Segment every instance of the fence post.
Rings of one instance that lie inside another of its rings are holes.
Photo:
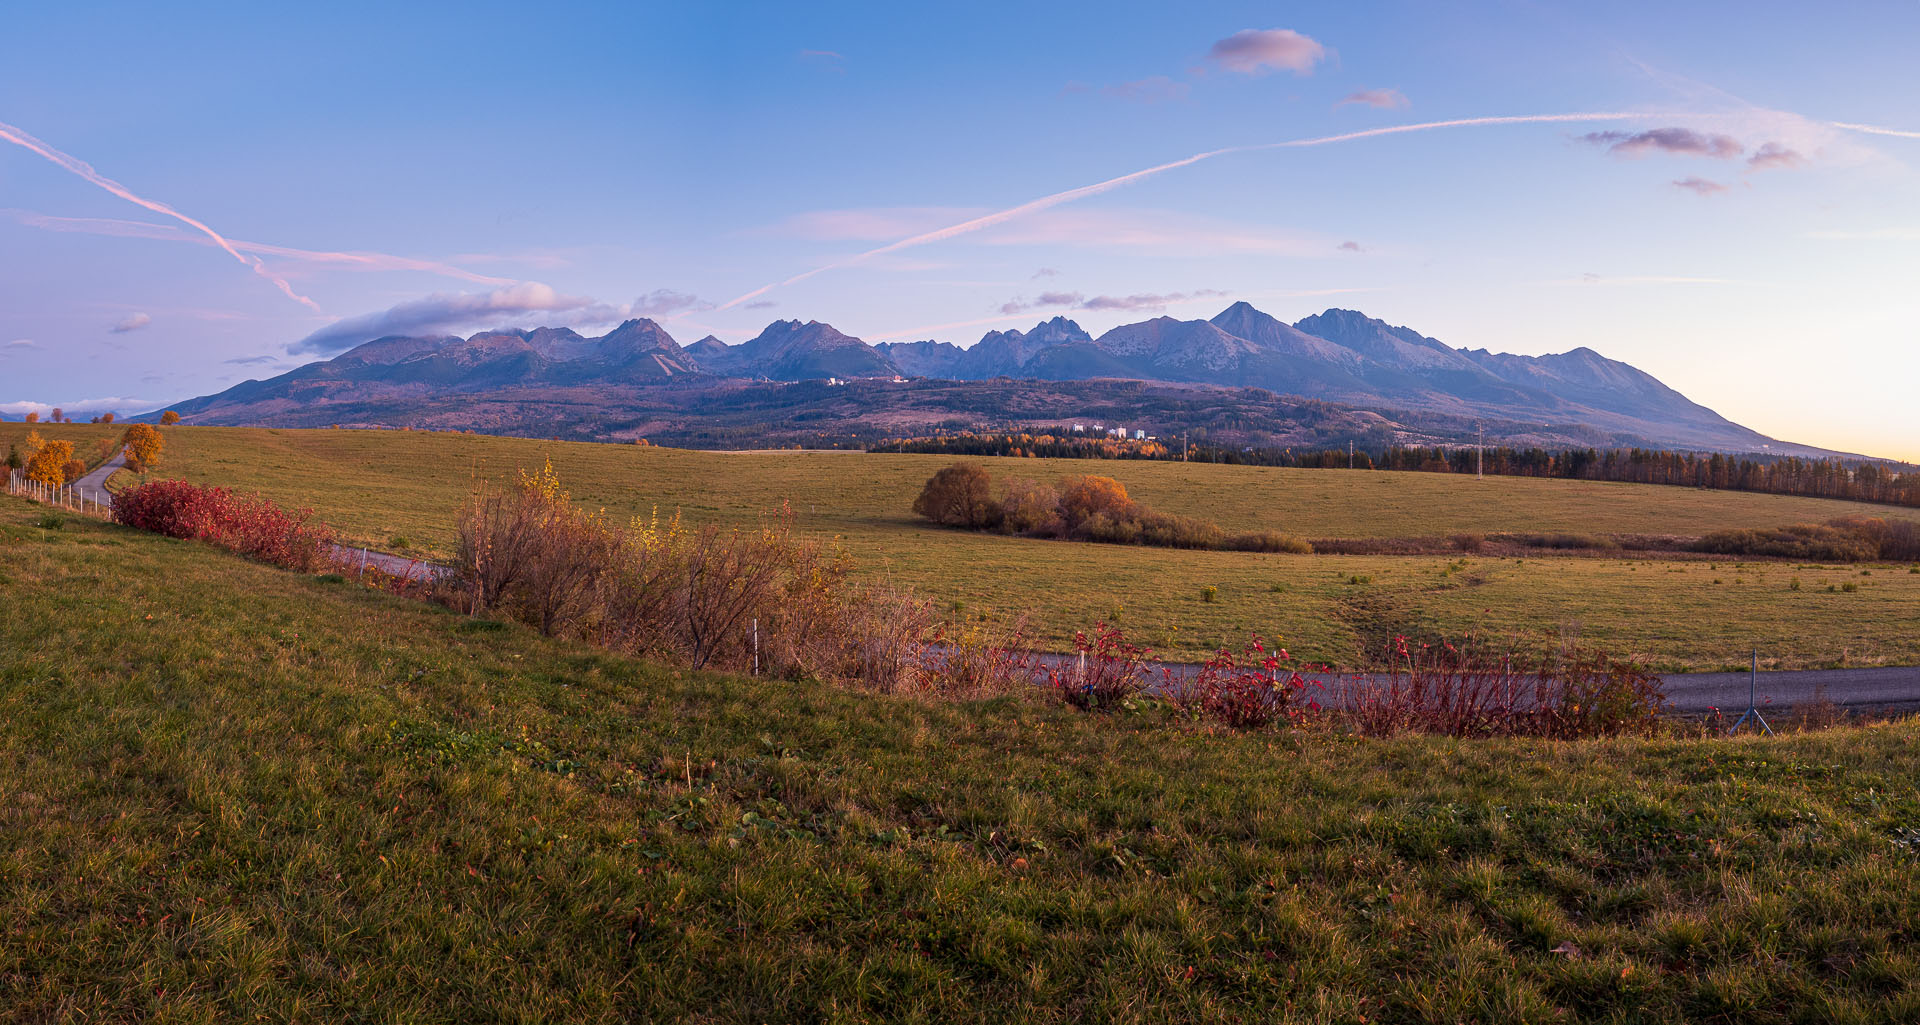
[[[361,550],[361,556],[357,580],[363,582],[368,556],[367,549],[363,547]]]

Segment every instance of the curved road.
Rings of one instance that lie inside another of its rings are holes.
[[[83,501],[99,503],[103,507],[111,507],[112,497],[104,486],[106,480],[116,471],[126,466],[124,451],[118,451],[107,461],[84,476],[72,485],[75,495]]]

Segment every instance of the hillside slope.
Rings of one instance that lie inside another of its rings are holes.
[[[1906,1020],[1915,1013],[1920,971],[1905,944],[1920,924],[1911,823],[1920,819],[1920,734],[1911,723],[1768,740],[1571,743],[1209,735],[1142,716],[1088,717],[1036,699],[950,704],[665,670],[182,544],[85,523],[40,529],[38,509],[0,498],[0,644],[22,655],[0,665],[0,1002],[15,1019],[632,1020],[1248,1021],[1301,1013],[1341,1020],[1733,1019],[1758,1006],[1785,1019]]]

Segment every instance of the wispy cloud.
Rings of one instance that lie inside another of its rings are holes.
[[[1337,248],[1342,251],[1351,252],[1361,252],[1365,250],[1357,241],[1348,240],[1341,243]]]
[[[514,279],[483,275],[441,262],[366,251],[317,251],[232,239],[227,243],[241,252],[279,257],[298,262],[354,271],[421,271],[481,284],[508,285],[516,283]],[[15,209],[0,209],[0,214],[28,226],[50,231],[173,241],[209,246],[215,244],[203,235],[187,232],[168,224],[105,218],[62,217]]]
[[[1000,313],[1008,316],[1044,309],[1071,309],[1091,312],[1160,310],[1170,306],[1201,299],[1221,297],[1230,293],[1215,289],[1201,289],[1188,292],[1157,294],[1134,294],[1123,296],[1100,295],[1087,297],[1080,293],[1064,292],[1044,292],[1030,300],[1023,296],[1000,306]]]
[[[1106,87],[1101,90],[1102,94],[1110,97],[1150,104],[1184,99],[1191,93],[1191,87],[1188,83],[1177,81],[1165,75],[1159,75]]]
[[[1207,151],[1082,186],[1050,194],[1018,205],[898,239],[880,247],[844,257],[758,287],[716,307],[722,311],[753,300],[775,289],[787,287],[826,272],[865,263],[875,258],[909,248],[935,243],[1024,218],[1057,206],[1117,189],[1167,172],[1226,155],[1321,146],[1395,135],[1457,128],[1508,125],[1598,122],[1638,119],[1645,115],[1628,112],[1585,112],[1579,113],[1477,117],[1387,126],[1332,135],[1229,147]]]
[[[711,310],[714,304],[701,299],[697,296],[668,289],[658,289],[637,299],[628,310],[633,314],[646,317],[665,317],[684,313]]]
[[[1399,90],[1390,88],[1380,88],[1355,91],[1338,101],[1334,106],[1362,105],[1380,109],[1397,109],[1409,106],[1409,101]]]
[[[385,310],[339,320],[312,333],[287,347],[290,353],[333,354],[374,338],[422,332],[444,332],[466,326],[493,322],[530,313],[567,313],[585,321],[602,322],[620,317],[622,310],[601,304],[590,297],[565,295],[541,283],[525,283],[487,293],[435,294],[401,303]]]
[[[1607,148],[1610,153],[1630,157],[1637,157],[1654,152],[1728,159],[1739,156],[1745,148],[1729,135],[1701,133],[1685,127],[1664,127],[1637,133],[1613,131],[1592,132],[1579,137],[1584,141]]]
[[[1324,46],[1310,37],[1289,29],[1247,29],[1215,42],[1209,50],[1206,58],[1208,62],[1227,71],[1245,74],[1257,74],[1272,70],[1288,70],[1300,75],[1310,74],[1313,67],[1326,56]]]
[[[257,355],[253,356],[232,358],[222,361],[228,365],[248,365],[271,364],[281,362],[281,357],[270,355]]]
[[[1854,241],[1920,241],[1920,227],[1882,227],[1872,229],[1852,230],[1822,229],[1808,232],[1806,237],[1823,240]]]
[[[131,315],[114,324],[109,330],[113,333],[125,333],[148,327],[152,322],[151,316],[143,312],[138,312]]]
[[[1625,286],[1698,285],[1734,286],[1754,285],[1759,283],[1744,280],[1705,276],[1667,275],[1643,275],[1609,276],[1588,272],[1577,278],[1549,280],[1540,284],[1559,286]]]
[[[1096,210],[1040,211],[1015,222],[989,226],[977,234],[977,244],[1000,246],[1064,246],[1102,248],[1152,249],[1162,254],[1205,255],[1224,252],[1312,254],[1324,253],[1327,242],[1233,220],[1206,218],[1176,211],[1130,208]],[[823,241],[877,241],[924,229],[959,215],[977,215],[982,211],[928,207],[900,207],[808,212],[761,229],[758,233]]]
[[[258,258],[241,252],[223,236],[203,222],[178,211],[168,205],[138,195],[122,184],[102,175],[87,163],[56,149],[15,126],[0,122],[0,139],[28,149],[67,171],[122,199],[178,221],[200,232],[238,261],[271,282],[290,298],[318,312],[320,308],[313,300],[294,291],[287,280],[270,272]]]
[[[761,301],[752,302],[745,304],[744,308],[751,310],[769,309],[776,307],[778,303],[772,300],[759,300]]]
[[[0,346],[0,350],[16,351],[43,348],[40,344],[31,339],[22,338],[11,340]]]
[[[1729,186],[1695,176],[1690,176],[1671,182],[1674,186],[1704,196],[1711,195],[1727,191]]]
[[[1805,164],[1806,160],[1798,151],[1776,142],[1767,142],[1754,152],[1747,162],[1747,166],[1752,170],[1783,169],[1797,168]]]
[[[1053,268],[1041,267],[1032,275],[1030,280],[1039,280],[1049,278],[1057,277],[1060,272]]]

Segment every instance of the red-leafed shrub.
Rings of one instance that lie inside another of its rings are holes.
[[[115,522],[172,537],[206,541],[261,561],[301,571],[317,571],[329,564],[333,537],[330,527],[312,520],[309,509],[291,513],[258,496],[239,496],[224,488],[198,486],[178,480],[148,482],[116,497],[113,509]]]
[[[1303,676],[1284,647],[1269,651],[1256,635],[1239,655],[1222,648],[1195,672],[1181,674],[1170,668],[1164,671],[1167,679],[1165,692],[1175,704],[1196,718],[1210,719],[1235,729],[1258,729],[1277,724],[1302,724],[1318,713],[1321,705],[1308,693],[1323,686]]]
[[[1067,703],[1083,710],[1110,709],[1141,693],[1146,688],[1151,651],[1128,642],[1120,630],[1103,622],[1097,624],[1092,639],[1083,632],[1075,632],[1075,657],[1049,669],[1049,682]]]

